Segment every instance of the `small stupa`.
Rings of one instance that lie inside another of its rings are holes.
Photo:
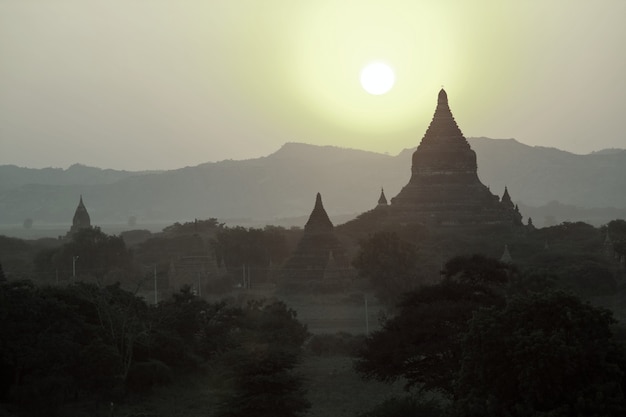
[[[73,218],[72,225],[66,237],[68,237],[83,229],[90,228],[91,226],[91,220],[83,201],[82,195],[80,195],[79,203],[75,211]]]
[[[333,269],[347,268],[348,262],[344,248],[334,231],[334,226],[323,206],[321,194],[317,193],[314,207],[304,228],[304,232],[293,254],[285,263],[283,269],[283,277],[290,279],[322,279],[325,275],[328,264],[332,265]]]

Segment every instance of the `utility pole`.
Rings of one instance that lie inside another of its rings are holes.
[[[369,335],[369,323],[368,304],[367,296],[368,295],[364,294],[365,313],[366,334],[366,336]]]
[[[76,270],[75,266],[76,264],[76,260],[79,259],[79,256],[73,256],[72,259],[72,275],[74,282],[76,278]]]
[[[155,306],[157,305],[158,301],[157,282],[157,278],[156,263],[154,266],[154,275],[153,273],[154,281],[154,302]]]

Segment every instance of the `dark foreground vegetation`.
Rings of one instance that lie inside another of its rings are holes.
[[[623,342],[612,336],[615,323],[611,311],[591,306],[570,293],[555,289],[546,281],[541,289],[534,282],[531,290],[527,290],[516,270],[505,264],[479,256],[468,258],[457,258],[447,263],[442,282],[409,292],[398,305],[396,313],[385,321],[383,328],[370,336],[357,356],[356,368],[364,377],[387,381],[404,380],[408,392],[439,394],[440,401],[418,402],[415,397],[400,398],[367,415],[377,416],[407,415],[498,416],[618,416],[626,414],[626,353]]]
[[[242,267],[257,267],[253,283],[279,285],[271,269],[287,258],[298,232],[279,228],[253,229],[227,228],[211,220],[171,226],[158,235],[137,231],[122,237],[108,236],[96,228],[84,230],[68,240],[23,241],[0,236],[0,415],[29,416],[251,416],[358,415],[362,417],[411,416],[469,417],[488,416],[626,416],[626,330],[616,319],[624,315],[625,279],[623,257],[626,250],[626,222],[618,220],[598,229],[583,223],[567,223],[543,229],[469,231],[465,233],[411,229],[386,230],[364,236],[353,249],[354,278],[342,291],[363,291],[375,295],[386,307],[378,329],[368,334],[333,333],[311,335],[288,304],[289,293],[269,290],[269,298],[256,299],[239,287]],[[162,285],[173,256],[190,254],[199,257],[212,253],[223,275],[202,291],[187,284],[161,292],[157,303],[143,292],[147,283]],[[346,409],[347,396],[371,395],[363,384],[358,391],[339,395],[351,382],[352,363],[357,374],[383,392],[388,382],[388,395],[368,411]],[[313,371],[310,365],[324,362],[330,363],[350,364],[349,368]],[[175,413],[162,402],[172,397],[185,404]],[[321,414],[319,404],[334,401],[340,405]],[[347,293],[343,300],[363,300],[363,294]],[[513,260],[499,261],[505,244]],[[150,404],[138,412],[135,404]]]
[[[155,306],[147,306],[143,300],[115,285],[100,288],[92,284],[77,283],[63,288],[33,286],[31,281],[11,281],[0,284],[0,398],[7,412],[22,415],[66,415],[63,410],[69,405],[94,404],[92,412],[98,413],[102,404],[111,404],[112,409],[133,394],[145,393],[158,385],[167,384],[184,374],[203,372],[209,367],[219,370],[222,380],[220,398],[214,409],[205,411],[217,416],[275,415],[278,405],[283,416],[297,415],[309,407],[301,388],[302,381],[292,370],[298,362],[301,347],[308,336],[306,328],[295,319],[295,313],[279,301],[251,301],[239,306],[225,303],[208,303],[193,295],[186,289]]]

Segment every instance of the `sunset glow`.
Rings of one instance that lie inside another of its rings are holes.
[[[626,106],[626,85],[621,81],[626,70],[626,51],[619,43],[626,35],[626,27],[618,18],[626,13],[626,2],[609,0],[600,7],[591,2],[556,0],[540,6],[530,2],[505,2],[496,7],[484,0],[456,1],[363,0],[296,2],[283,0],[191,1],[184,6],[172,0],[133,2],[117,0],[26,2],[11,0],[0,2],[0,49],[3,59],[0,68],[0,130],[3,162],[31,166],[68,166],[75,162],[111,168],[174,168],[213,160],[251,158],[273,152],[286,142],[299,141],[394,153],[416,146],[432,115],[432,98],[443,85],[450,94],[451,104],[467,136],[514,138],[531,145],[552,146],[577,152],[623,146],[620,116]],[[388,64],[396,77],[392,87],[382,95],[365,91],[359,74],[368,63],[377,61]]]

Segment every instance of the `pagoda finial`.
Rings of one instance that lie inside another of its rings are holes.
[[[448,102],[447,94],[445,90],[443,89],[443,85],[438,95],[438,103],[443,103],[447,104]]]
[[[505,189],[503,195],[501,199],[501,203],[502,203],[508,208],[514,209],[515,205],[513,203],[508,191],[507,187],[505,185]]]

